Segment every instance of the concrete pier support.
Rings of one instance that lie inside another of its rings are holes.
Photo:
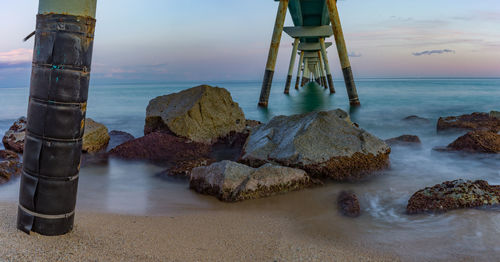
[[[335,93],[334,82],[333,84],[333,79],[329,63],[327,54],[325,42],[324,38],[320,38],[321,56],[323,60],[324,66],[326,71],[327,77],[328,86],[331,94]]]
[[[310,74],[309,65],[309,59],[307,58],[305,58],[304,65],[304,70],[302,82],[302,86],[306,85],[309,81]]]
[[[296,37],[293,44],[293,48],[290,63],[287,77],[285,86],[285,90],[284,92],[285,94],[289,94],[289,90],[291,85],[293,73],[294,66],[295,64],[298,47],[300,40],[297,38]]]
[[[350,105],[355,106],[360,105],[360,103],[357,92],[347,51],[340,20],[336,3],[336,0],[326,0],[327,5],[330,19],[332,26],[333,31],[340,60],[343,73],[347,91],[349,97]]]
[[[325,69],[321,52],[322,51],[318,51],[319,62],[321,73],[321,79],[322,85],[326,88],[324,89],[328,88],[328,87],[325,74]]]
[[[28,111],[28,119],[23,160],[23,169],[20,186],[17,224],[17,228],[27,233],[32,231],[44,235],[61,235],[70,232],[73,227],[82,147],[91,65],[95,25],[96,0],[40,0],[37,19]]]
[[[297,75],[295,86],[295,89],[298,90],[299,88],[301,72],[303,72],[302,70],[303,66],[304,56],[304,51],[301,51],[300,54],[299,62],[298,66]]]
[[[289,0],[280,0],[280,1],[276,18],[271,42],[265,72],[261,92],[259,100],[259,106],[263,107],[267,107],[273,79],[276,62],[277,57],[282,34],[287,11],[288,9]]]

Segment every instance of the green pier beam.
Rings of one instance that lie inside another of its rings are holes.
[[[276,18],[271,42],[264,76],[261,92],[258,105],[262,107],[267,107],[271,89],[276,63],[278,53],[286,15],[288,8],[289,0],[280,0],[277,14]]]
[[[34,232],[44,235],[63,235],[73,230],[79,173],[90,75],[95,26],[96,0],[40,0],[37,18],[28,110],[28,119],[23,158],[23,167],[20,185],[17,228],[27,233]]]
[[[289,94],[289,92],[292,80],[294,66],[296,61],[296,57],[300,40],[299,38],[295,38],[294,40],[290,63],[287,77],[285,86],[285,90],[284,92],[285,94]]]
[[[336,0],[326,0],[329,15],[332,28],[334,35],[338,53],[340,60],[343,73],[348,95],[349,97],[349,101],[351,106],[356,106],[360,105],[360,103],[357,92],[352,71],[351,65],[349,59],[345,41],[338,11],[336,3]]]

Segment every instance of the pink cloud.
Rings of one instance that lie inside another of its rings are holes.
[[[0,64],[4,64],[11,65],[26,63],[31,62],[32,58],[32,49],[21,48],[20,49],[16,49],[5,52],[0,52]]]

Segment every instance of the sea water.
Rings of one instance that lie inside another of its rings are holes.
[[[82,210],[141,215],[167,215],[221,209],[278,211],[297,220],[297,232],[308,234],[319,234],[345,237],[346,241],[358,242],[367,241],[375,247],[398,253],[408,260],[417,257],[432,260],[448,260],[458,257],[492,261],[500,259],[500,209],[481,209],[459,210],[437,215],[422,215],[410,216],[405,213],[406,204],[412,194],[422,188],[455,179],[484,179],[493,184],[500,184],[500,155],[472,155],[438,152],[432,148],[447,145],[465,132],[436,133],[436,124],[438,117],[496,110],[500,110],[500,79],[358,79],[357,85],[362,107],[350,109],[343,81],[335,81],[336,94],[331,95],[328,90],[315,85],[297,90],[291,89],[290,95],[283,95],[284,82],[274,82],[268,109],[257,108],[261,81],[211,82],[206,84],[227,88],[244,111],[247,118],[265,122],[277,115],[286,115],[340,108],[350,113],[352,120],[369,132],[383,139],[406,134],[418,135],[422,141],[421,147],[394,146],[391,155],[391,167],[372,178],[358,183],[329,183],[325,186],[268,198],[233,204],[222,203],[212,197],[199,195],[189,190],[187,180],[166,179],[158,175],[163,168],[145,163],[110,160],[108,164],[84,166],[81,171],[77,207]],[[150,99],[195,86],[201,83],[126,83],[122,84],[91,84],[87,116],[106,125],[109,129],[128,132],[137,137],[142,135],[146,107]],[[16,118],[25,115],[29,90],[23,87],[0,88],[0,133],[5,132]],[[336,195],[346,189],[355,191],[360,199],[362,215],[358,219],[345,218],[339,215],[336,208]],[[0,187],[0,201],[17,202],[19,179]],[[426,118],[428,122],[402,121],[411,114]]]

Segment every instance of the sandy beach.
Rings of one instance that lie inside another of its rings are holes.
[[[381,253],[348,243],[343,243],[341,238],[333,238],[314,232],[305,233],[295,230],[293,219],[271,212],[255,213],[257,212],[204,211],[198,214],[171,217],[165,216],[135,216],[78,212],[73,232],[67,235],[58,237],[46,237],[33,233],[30,237],[15,228],[16,208],[14,204],[2,203],[0,207],[2,222],[0,226],[0,241],[3,247],[0,252],[0,260],[5,261],[391,261],[400,260],[395,256]]]

